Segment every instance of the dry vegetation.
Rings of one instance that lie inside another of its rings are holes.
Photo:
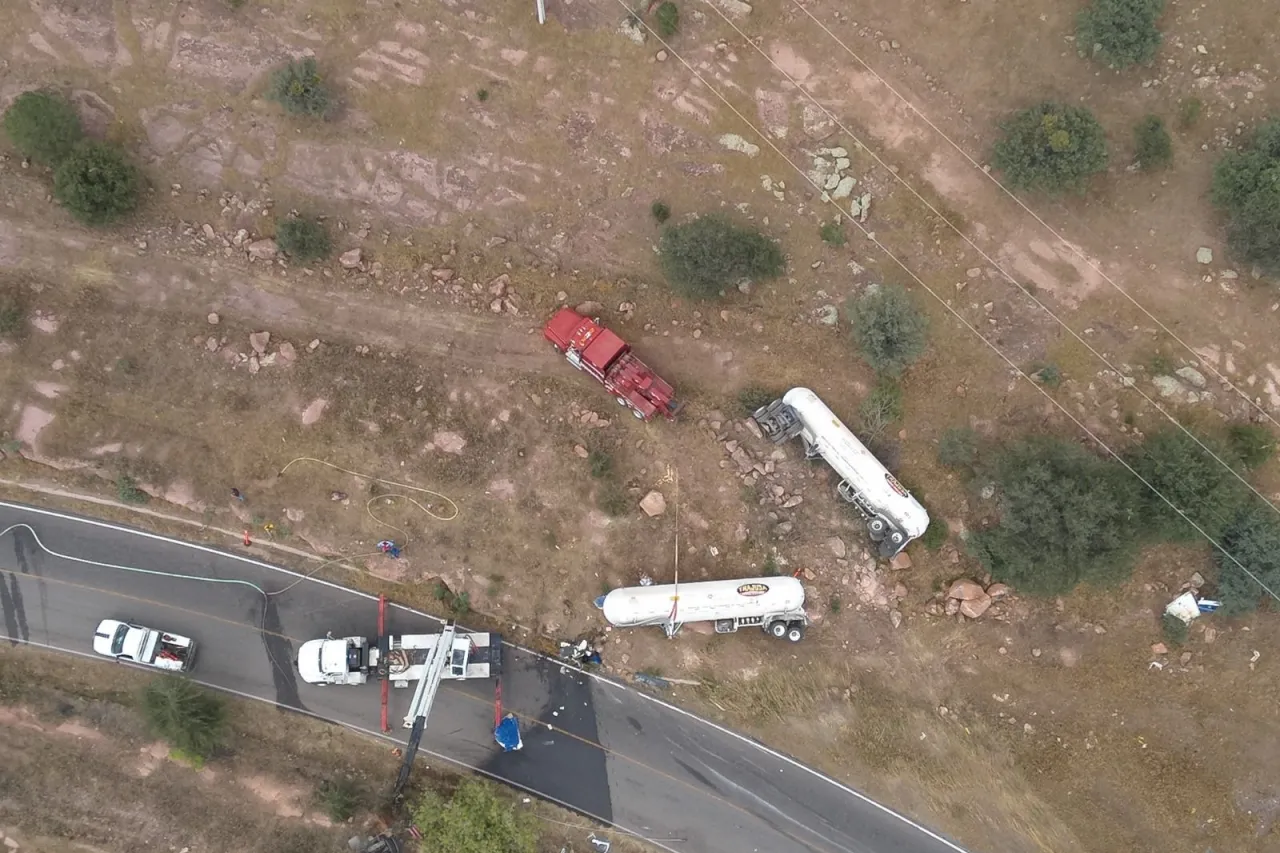
[[[1259,853],[1275,845],[1277,628],[1271,613],[1202,625],[1150,670],[1161,609],[1193,572],[1213,573],[1205,548],[1163,547],[1146,555],[1131,582],[1045,601],[1019,597],[983,621],[962,624],[926,615],[932,595],[957,576],[980,574],[959,537],[994,511],[934,458],[937,440],[958,425],[987,436],[1076,429],[846,222],[847,244],[821,238],[833,212],[786,162],[678,62],[615,32],[625,12],[601,0],[555,5],[544,28],[523,5],[349,0],[129,3],[10,2],[1,9],[0,100],[53,81],[68,87],[89,131],[135,151],[151,184],[136,219],[99,231],[79,227],[49,199],[49,174],[12,156],[0,166],[0,387],[10,408],[4,475],[114,496],[127,476],[168,512],[354,560],[371,573],[359,583],[404,582],[428,606],[438,578],[492,618],[528,626],[528,638],[570,636],[595,625],[589,599],[603,587],[666,571],[672,520],[642,518],[634,502],[679,467],[684,578],[810,569],[813,600],[828,611],[804,644],[782,655],[762,638],[618,636],[605,653],[612,668],[718,675],[683,699],[786,748],[982,851],[1163,851],[1187,846]],[[1250,407],[1212,378],[1205,390],[1153,382],[1193,359],[1084,261],[1087,257],[1270,411],[1280,405],[1273,287],[1233,260],[1204,200],[1214,157],[1276,105],[1274,9],[1265,4],[1169,5],[1156,64],[1113,73],[1076,56],[1073,3],[840,6],[782,0],[731,26],[708,6],[684,5],[670,46],[803,169],[818,146],[845,146],[858,191],[874,196],[866,227],[1023,370],[1056,369],[1052,397],[1111,444],[1124,449],[1163,417],[1002,277],[997,261],[1150,396],[1192,424],[1246,418]],[[850,422],[874,380],[829,311],[877,280],[904,286],[930,315],[930,347],[903,379],[903,414],[877,447],[953,534],[936,552],[915,545],[909,571],[868,570],[861,527],[833,497],[824,473],[783,452],[776,479],[804,502],[788,508],[734,474],[724,439],[769,457],[741,428],[743,389],[811,386]],[[1112,147],[1111,165],[1084,197],[1032,203],[1073,245],[1049,236],[833,40],[844,41],[982,164],[1008,114],[1046,99],[1083,102],[1099,117]],[[657,199],[679,220],[724,211],[780,239],[789,263],[784,277],[710,305],[671,298],[653,256]],[[638,425],[543,347],[537,327],[560,301],[592,302],[691,402],[683,423]],[[245,252],[293,210],[325,218],[337,254],[360,248],[360,259],[299,264]],[[266,98],[271,70],[310,51],[340,106],[325,119],[293,117]],[[462,509],[457,521],[435,522],[406,503],[365,505],[383,486],[308,463],[277,473],[302,455],[446,493]],[[1159,115],[1173,133],[1173,161],[1162,171],[1129,170],[1134,124]],[[394,562],[369,555],[387,530],[377,518],[400,528],[407,558]],[[114,850],[127,847],[73,819],[66,832]],[[839,117],[840,128],[787,82],[789,76]],[[760,150],[727,150],[719,138],[732,132]],[[1275,462],[1258,473],[1264,492],[1276,486]],[[264,330],[272,339],[256,357],[248,335]],[[895,181],[905,178],[945,221]]]

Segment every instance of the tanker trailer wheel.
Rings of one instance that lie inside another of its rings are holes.
[[[879,542],[884,538],[888,529],[888,525],[883,518],[877,517],[870,520],[867,526],[873,541]]]
[[[632,413],[635,418],[642,420],[644,420],[644,415],[638,410],[632,409]]]
[[[768,625],[768,632],[774,637],[779,639],[786,638],[788,631],[788,624],[782,620],[776,620]]]
[[[620,396],[615,398],[619,405],[626,407],[630,405],[626,398]]]
[[[796,621],[787,625],[785,635],[787,640],[794,643],[799,641],[804,638],[805,631],[803,623]]]

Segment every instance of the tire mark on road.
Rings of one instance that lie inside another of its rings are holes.
[[[8,637],[12,646],[16,646],[29,640],[29,632],[22,595],[17,576],[11,571],[6,571],[4,577],[0,577],[0,609],[2,609]]]
[[[293,643],[284,635],[275,597],[265,599],[261,634],[270,666],[278,704],[293,709],[307,711],[300,699],[294,665]]]
[[[40,601],[40,612],[43,637],[46,641],[50,639],[48,614],[49,600],[48,584],[39,570],[39,559],[43,551],[30,547],[35,544],[30,530],[19,529],[14,531],[15,559],[22,574],[35,578]],[[24,639],[30,640],[29,631],[24,635]],[[23,613],[22,617],[25,623],[25,611],[19,611]],[[32,560],[33,555],[36,559]]]

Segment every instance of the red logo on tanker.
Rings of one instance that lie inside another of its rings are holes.
[[[749,597],[759,596],[767,592],[769,588],[765,583],[748,583],[740,585],[737,589],[738,594]]]
[[[908,493],[902,485],[890,474],[886,472],[885,477],[888,484],[897,494],[904,497],[908,496]]]

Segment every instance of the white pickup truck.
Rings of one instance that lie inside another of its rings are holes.
[[[119,660],[174,672],[184,672],[190,669],[194,660],[195,644],[192,639],[178,635],[154,630],[136,624],[108,619],[102,621],[96,629],[93,640],[93,648],[96,653]]]

